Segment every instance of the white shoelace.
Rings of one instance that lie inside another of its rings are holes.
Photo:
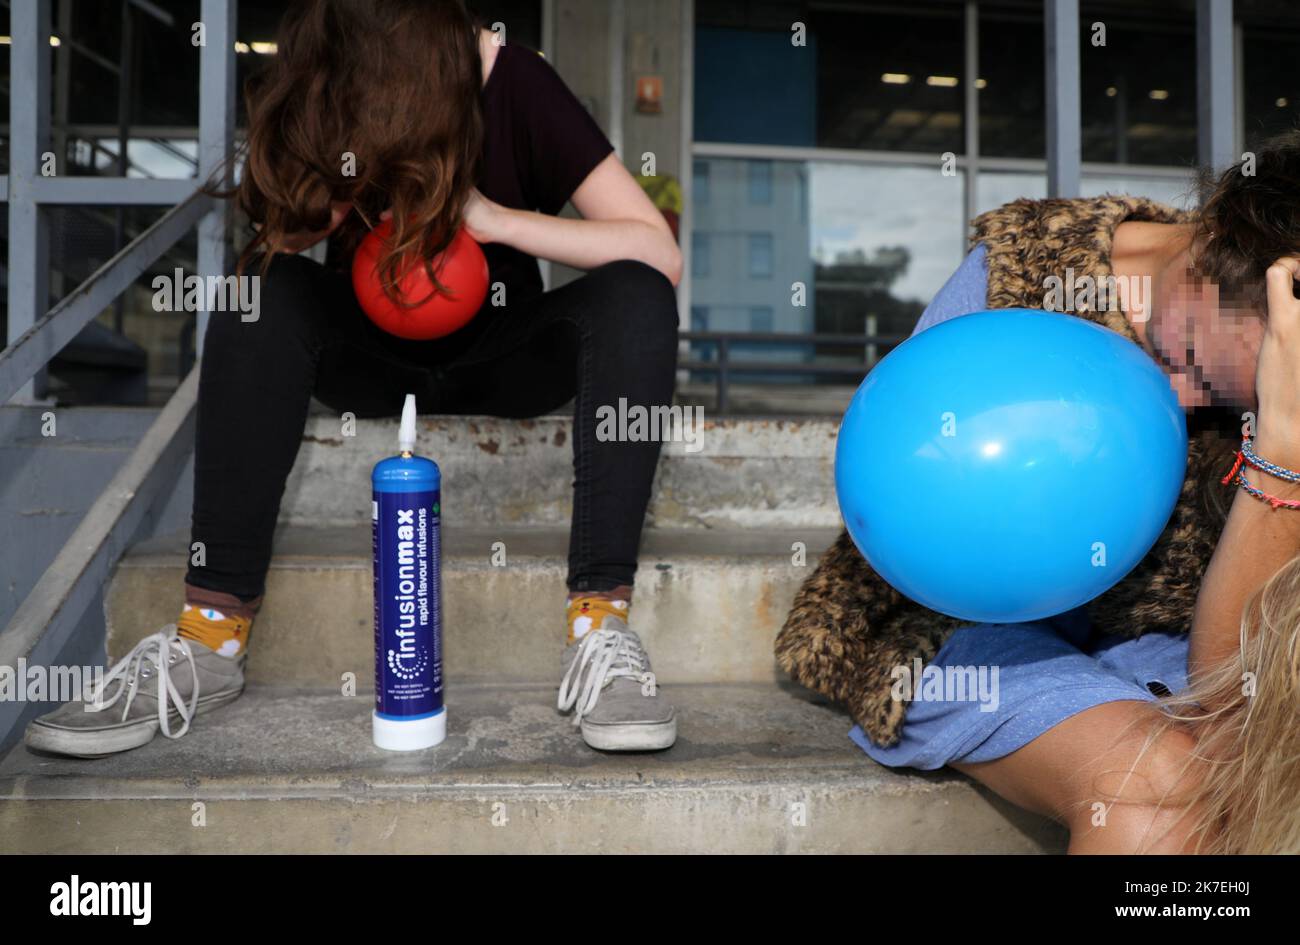
[[[653,694],[653,674],[648,671],[648,659],[638,639],[630,633],[614,629],[603,629],[590,632],[582,638],[581,645],[561,683],[557,705],[562,712],[574,708],[573,725],[580,725],[582,718],[595,707],[605,686],[616,678],[625,677],[636,679]]]
[[[157,706],[160,729],[167,738],[179,738],[187,732],[195,713],[199,694],[197,667],[188,641],[179,637],[176,627],[172,625],[139,641],[129,654],[112,667],[91,692],[85,703],[87,711],[103,711],[123,700],[122,721],[126,720],[132,704],[140,688],[140,680],[149,678],[156,671],[158,678]],[[182,656],[189,661],[193,680],[193,689],[188,706],[172,680],[170,667]],[[176,733],[171,731],[170,710],[173,705],[184,723]],[[110,684],[120,680],[121,684],[112,698],[104,702],[104,696]]]

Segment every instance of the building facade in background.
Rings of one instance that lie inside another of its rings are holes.
[[[1015,198],[1046,196],[1044,4],[1038,0],[913,0],[905,3],[780,0],[472,0],[485,22],[506,24],[508,41],[540,48],[594,114],[634,174],[653,156],[657,173],[677,177],[685,197],[682,239],[689,263],[680,293],[683,326],[697,332],[790,334],[790,340],[731,345],[733,359],[769,369],[742,380],[787,388],[851,384],[913,326],[920,311],[963,257],[969,216]],[[199,14],[199,0],[158,2],[170,21],[124,4],[54,3],[55,141],[69,174],[190,178],[196,174],[197,74],[183,43]],[[1194,0],[1080,1],[1082,193],[1133,193],[1184,206],[1192,205],[1197,148],[1196,7]],[[158,401],[174,388],[193,351],[194,320],[151,309],[148,275],[51,365],[51,392],[66,402]],[[1237,154],[1297,122],[1300,6],[1289,0],[1235,0],[1233,40]],[[52,305],[154,221],[166,208],[97,206],[50,209]],[[274,51],[274,30],[285,0],[240,0],[238,14],[240,80]],[[159,260],[158,272],[194,267],[192,235]],[[695,363],[718,358],[719,344],[704,337],[690,343]],[[856,344],[813,343],[813,333],[859,335]],[[798,373],[799,365],[842,366],[842,375]],[[640,88],[663,90],[652,109],[637,101]],[[698,365],[687,378],[707,386],[714,374]],[[552,266],[552,285],[574,275]],[[0,68],[8,69],[8,46],[0,44]],[[0,29],[7,33],[8,9],[0,9]]]

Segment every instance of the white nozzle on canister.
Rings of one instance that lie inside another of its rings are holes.
[[[415,395],[407,393],[402,413],[399,428],[399,453],[413,453],[416,445],[416,422],[417,412]]]

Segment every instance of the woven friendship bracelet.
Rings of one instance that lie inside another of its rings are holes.
[[[1282,508],[1291,509],[1300,509],[1300,501],[1285,499],[1267,493],[1249,483],[1243,473],[1238,472],[1233,483],[1243,489],[1246,493],[1259,500],[1266,502],[1274,509]]]
[[[1254,453],[1250,437],[1243,438],[1242,448],[1236,452],[1234,464],[1226,476],[1221,480],[1222,484],[1232,484],[1238,486],[1255,499],[1266,502],[1274,509],[1283,508],[1300,510],[1300,500],[1289,500],[1272,495],[1253,485],[1247,480],[1242,467],[1247,465],[1289,482],[1300,483],[1300,473],[1278,466],[1260,458]]]
[[[1282,480],[1294,483],[1300,483],[1300,472],[1281,467],[1258,456],[1254,451],[1253,444],[1251,438],[1247,437],[1243,441],[1240,453],[1247,464]]]

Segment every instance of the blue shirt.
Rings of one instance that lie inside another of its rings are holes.
[[[914,335],[941,322],[960,315],[985,310],[987,306],[987,250],[979,243],[965,258],[959,267],[940,289],[923,312],[913,331]]]

